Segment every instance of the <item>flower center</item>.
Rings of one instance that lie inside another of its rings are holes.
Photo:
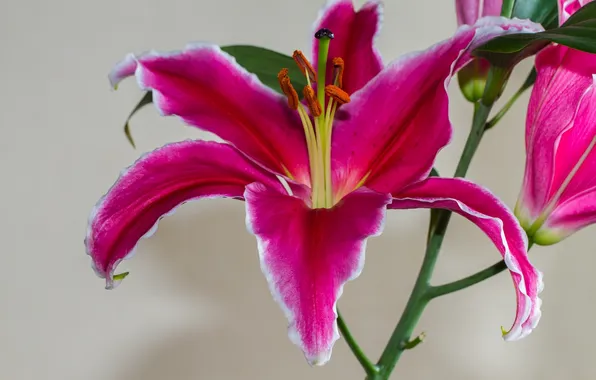
[[[350,97],[342,88],[342,79],[344,68],[344,63],[342,59],[337,57],[332,60],[333,66],[333,84],[325,86],[325,80],[330,41],[334,38],[333,34],[330,30],[323,28],[316,32],[315,38],[319,39],[318,68],[316,72],[311,64],[301,51],[294,51],[293,58],[307,80],[307,84],[303,90],[304,101],[306,107],[300,102],[298,94],[292,85],[286,68],[282,69],[278,75],[279,84],[288,101],[288,106],[299,113],[303,127],[308,150],[311,178],[311,200],[313,208],[332,208],[339,200],[334,197],[331,166],[331,140],[334,116],[338,106],[350,102]]]

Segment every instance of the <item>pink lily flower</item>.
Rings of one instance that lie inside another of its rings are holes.
[[[541,274],[528,262],[525,234],[508,208],[484,188],[462,179],[427,178],[437,154],[451,139],[446,87],[453,73],[470,60],[470,49],[498,34],[521,31],[536,32],[541,26],[524,21],[500,19],[459,29],[453,37],[420,52],[409,54],[385,67],[372,41],[379,30],[381,5],[372,0],[356,12],[351,0],[339,0],[327,4],[315,26],[314,56],[332,57],[317,73],[301,52],[295,52],[295,58],[310,84],[303,91],[306,99],[301,103],[286,71],[280,68],[279,81],[285,97],[269,89],[215,45],[191,45],[179,53],[130,55],[109,75],[113,84],[134,73],[141,88],[153,91],[154,104],[162,115],[176,115],[188,124],[216,134],[228,143],[188,141],[167,145],[142,157],[124,172],[92,212],[85,244],[96,271],[112,289],[124,276],[114,274],[119,261],[130,257],[139,239],[151,235],[160,219],[186,201],[214,197],[227,197],[245,201],[247,229],[256,236],[261,267],[275,299],[289,320],[289,335],[313,366],[328,362],[334,342],[338,339],[336,303],[346,282],[357,277],[362,271],[367,238],[381,234],[387,209],[442,208],[457,212],[479,226],[491,239],[509,266],[517,295],[517,309],[514,324],[504,338],[512,340],[526,335],[535,327],[540,315]]]
[[[489,62],[482,58],[476,58],[459,71],[458,76],[458,82],[463,94],[468,101],[475,102],[482,98],[490,65]],[[455,2],[457,19],[458,25],[473,25],[481,18],[499,16],[500,14],[503,0],[456,0]]]
[[[596,55],[579,51],[560,45],[552,45],[540,52],[536,59],[537,79],[531,95],[526,122],[526,147],[527,157],[523,186],[515,210],[516,215],[532,240],[537,244],[544,245],[554,244],[582,228],[596,222],[596,179],[594,172],[596,153],[593,148],[596,143]],[[559,0],[560,24],[564,23],[571,14],[589,1],[582,0]]]

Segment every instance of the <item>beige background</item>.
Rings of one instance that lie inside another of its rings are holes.
[[[92,1],[79,0],[29,1],[3,0],[0,6],[0,39],[3,51],[0,61],[0,146],[2,179],[0,233],[1,299],[0,334],[0,380],[73,380],[300,379],[363,379],[362,371],[342,340],[337,342],[332,361],[323,368],[310,368],[286,336],[284,317],[272,300],[259,269],[254,239],[245,231],[243,205],[239,202],[216,200],[185,205],[176,215],[163,221],[155,237],[143,242],[135,259],[121,266],[133,272],[120,288],[109,293],[91,271],[83,243],[89,209],[114,181],[120,170],[142,153],[170,141],[202,135],[172,119],[159,118],[153,109],[144,110],[132,123],[139,149],[133,150],[122,135],[121,124],[140,95],[133,81],[123,84],[118,92],[110,91],[105,75],[112,65],[130,51],[181,49],[189,40],[259,44],[287,53],[297,48],[308,50],[310,29],[322,0],[294,1],[252,0],[114,0]],[[594,340],[594,229],[589,229],[554,247],[536,249],[531,256],[545,274],[543,320],[535,333],[523,341],[507,344],[500,339],[500,325],[508,325],[514,316],[515,298],[508,275],[501,275],[479,286],[432,303],[416,331],[427,331],[427,342],[403,356],[394,378],[404,379],[592,379],[596,374]],[[366,267],[360,279],[347,285],[339,306],[365,350],[376,359],[406,301],[421,259],[428,215],[427,211],[390,212],[384,236],[370,240]],[[417,1],[389,0],[386,5],[383,32],[377,43],[386,62],[409,50],[419,49],[450,35],[456,26],[453,5],[449,0]],[[469,177],[489,187],[513,207],[523,172],[523,117],[527,99],[526,95],[500,125],[486,137]],[[498,253],[475,227],[459,216],[453,220],[436,275],[437,282],[455,279],[497,261]],[[444,173],[452,172],[468,129],[471,109],[452,85],[455,140],[441,155],[437,167]],[[513,82],[520,83],[528,69],[528,63],[513,76]]]

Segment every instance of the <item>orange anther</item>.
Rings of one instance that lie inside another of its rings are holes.
[[[278,80],[280,84],[280,87],[282,84],[282,79],[286,77],[289,77],[288,73],[288,69],[283,67],[277,75]]]
[[[311,82],[316,82],[317,78],[316,72],[311,64],[308,60],[300,50],[296,50],[293,54],[293,58],[301,71],[306,76],[307,74]]]
[[[334,83],[340,88],[344,87],[343,86],[343,81],[344,63],[343,59],[340,57],[336,57],[332,59],[334,69],[333,70],[333,77]]]
[[[326,95],[338,102],[338,104],[342,104],[349,103],[350,101],[350,97],[347,92],[346,92],[337,86],[333,85],[328,85],[325,87],[325,91]]]
[[[278,79],[282,92],[287,96],[288,102],[289,107],[295,110],[298,108],[299,103],[299,99],[298,95],[296,91],[292,85],[290,79],[288,75],[288,69],[283,68],[278,74]]]
[[[322,111],[322,110],[321,106],[318,100],[312,87],[308,86],[305,86],[303,91],[304,97],[307,102],[308,107],[312,115],[312,116],[317,117],[321,115]]]

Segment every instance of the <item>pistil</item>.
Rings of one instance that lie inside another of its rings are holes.
[[[324,200],[325,207],[329,208],[333,206],[333,195],[331,169],[330,157],[331,153],[331,136],[332,120],[329,110],[320,116],[318,121],[319,127],[317,132],[321,141],[320,146],[321,158],[323,162]],[[319,40],[318,49],[318,74],[317,90],[318,100],[324,109],[326,104],[325,99],[325,94],[326,76],[328,56],[330,41],[334,38],[334,34],[327,28],[322,28],[315,33],[315,38]],[[333,101],[330,99],[328,106],[332,106]]]
[[[304,129],[310,164],[312,195],[311,193],[312,208],[332,208],[336,202],[333,196],[333,190],[331,164],[331,150],[332,124],[337,107],[350,101],[350,97],[342,88],[342,79],[344,68],[343,60],[339,58],[333,58],[333,84],[326,86],[325,79],[330,41],[334,37],[332,32],[327,29],[321,29],[314,36],[319,40],[318,63],[317,73],[301,51],[294,51],[293,58],[305,77],[308,85],[303,88],[304,102],[308,108],[310,115],[299,100],[296,92],[290,82],[287,69],[282,69],[278,75],[279,82],[283,93],[288,97],[288,106],[298,111]]]

